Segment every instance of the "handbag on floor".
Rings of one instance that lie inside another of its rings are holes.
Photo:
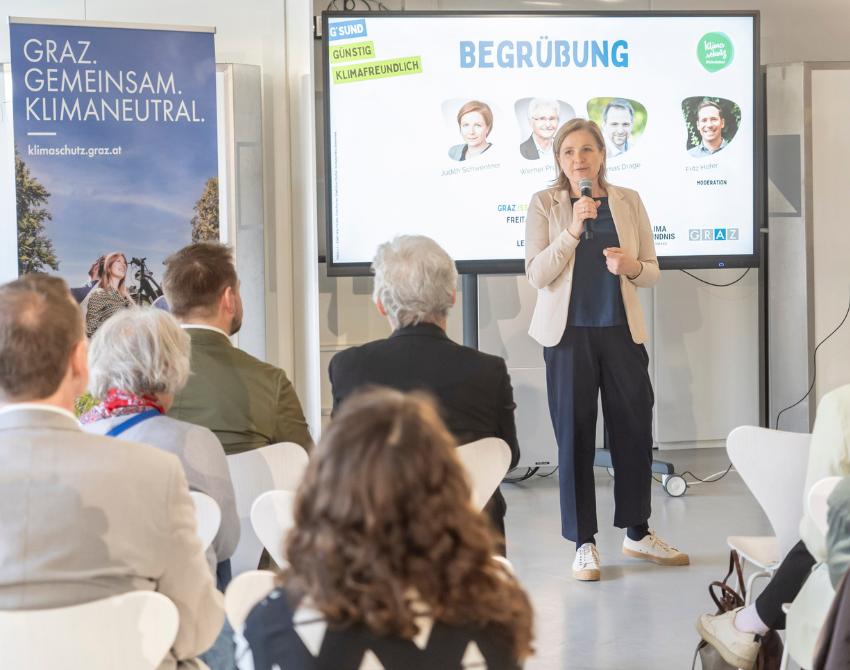
[[[730,550],[729,567],[724,579],[712,581],[708,588],[710,596],[718,608],[716,614],[720,614],[744,606],[746,597],[746,589],[739,557],[735,550]],[[769,631],[762,639],[755,665],[753,670],[779,670],[783,649],[781,639],[776,631]],[[699,656],[702,670],[736,670],[734,666],[727,663],[720,655],[718,651],[704,640],[700,640],[696,648],[692,664],[692,670],[696,669],[696,660]],[[729,586],[728,582],[734,571],[741,592]]]

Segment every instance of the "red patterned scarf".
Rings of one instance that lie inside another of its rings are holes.
[[[116,416],[123,416],[136,414],[153,409],[164,415],[164,408],[156,402],[156,398],[146,395],[138,396],[129,392],[116,389],[109,389],[105,399],[80,417],[80,424],[88,424],[100,420]]]

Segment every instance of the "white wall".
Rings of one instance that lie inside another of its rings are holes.
[[[836,64],[836,69],[811,69],[811,98],[812,224],[811,228],[812,304],[814,319],[814,337],[817,343],[828,335],[846,315],[850,301],[850,230],[847,203],[848,174],[847,158],[850,153],[850,138],[847,134],[847,110],[850,106],[850,63]],[[850,381],[850,323],[845,326],[819,349],[815,393],[818,400],[826,392]]]

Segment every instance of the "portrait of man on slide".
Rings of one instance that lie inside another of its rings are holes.
[[[688,154],[693,157],[702,158],[715,153],[726,147],[728,141],[722,136],[726,123],[720,104],[709,100],[704,100],[697,109],[696,127],[701,138],[701,142],[689,150]]]
[[[611,158],[622,154],[629,150],[631,136],[634,124],[635,111],[632,105],[628,100],[617,98],[612,100],[607,104],[603,113],[602,130],[606,146],[607,157]]]
[[[554,135],[561,123],[560,105],[557,100],[545,98],[533,98],[529,103],[527,108],[528,122],[531,128],[531,135],[519,145],[519,149],[522,157],[528,160],[538,160],[545,157],[553,158],[552,145]]]

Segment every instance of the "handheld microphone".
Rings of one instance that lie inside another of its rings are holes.
[[[581,195],[582,196],[592,197],[592,180],[585,178],[579,181],[579,187]],[[584,236],[585,240],[593,239],[594,235],[592,227],[593,219],[587,218],[584,222],[585,229]]]

